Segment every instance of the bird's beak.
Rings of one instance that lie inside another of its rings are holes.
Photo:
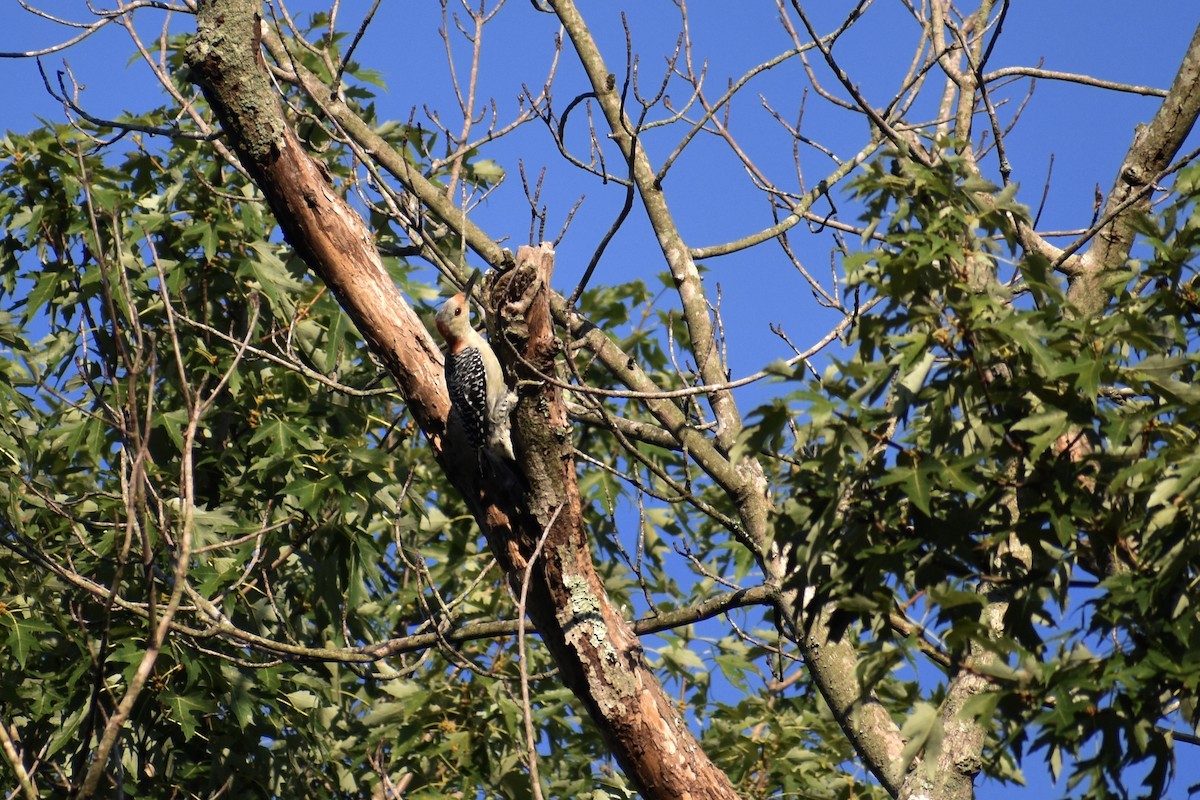
[[[469,301],[471,294],[472,288],[480,277],[481,273],[479,269],[475,269],[469,279],[463,290],[464,295]]]

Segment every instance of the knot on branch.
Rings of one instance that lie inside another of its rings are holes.
[[[550,307],[550,283],[554,265],[554,251],[547,242],[538,247],[522,247],[517,251],[514,269],[489,275],[485,282],[483,297],[489,311],[489,333],[506,374],[509,385],[517,387],[518,400],[513,418],[513,432],[531,490],[528,496],[531,510],[539,516],[565,503],[570,493],[567,488],[574,469],[570,425],[556,373],[556,361],[561,349],[554,331]]]
[[[511,348],[509,366],[516,379],[523,382],[540,382],[543,375],[552,373],[559,348],[554,332],[549,307],[549,284],[554,265],[554,251],[549,243],[544,243],[537,248],[523,247],[518,250],[514,269],[498,274],[491,274],[485,286],[484,295],[497,329],[489,332],[505,343],[505,349]]]

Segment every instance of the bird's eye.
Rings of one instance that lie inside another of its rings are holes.
[[[455,316],[457,316],[461,315],[462,311],[462,309],[460,308],[456,308],[455,311]]]

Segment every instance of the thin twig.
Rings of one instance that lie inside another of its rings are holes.
[[[563,507],[560,503],[553,513],[527,562],[522,581],[517,610],[518,632],[518,659],[521,688],[521,696],[531,783],[535,800],[543,800],[536,747],[537,738],[534,730],[529,692],[529,679],[526,650],[525,612],[529,585],[534,567],[549,535]]]
[[[0,745],[17,778],[18,783],[27,800],[36,800],[38,792],[32,778],[26,770],[21,757],[15,745],[8,732],[7,726],[3,719],[0,719]]]
[[[381,0],[375,0],[365,16],[359,28],[340,62],[330,90],[330,97],[336,97],[340,92],[340,86],[345,71],[355,50],[359,44],[379,7]]]

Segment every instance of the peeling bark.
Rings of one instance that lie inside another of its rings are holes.
[[[438,347],[386,274],[365,223],[336,193],[319,164],[304,153],[275,96],[260,53],[261,25],[258,0],[201,0],[197,35],[187,50],[190,65],[241,161],[265,196],[290,245],[326,284],[395,378],[403,396],[449,479],[461,491],[511,582],[519,590],[528,562],[544,535],[542,554],[532,571],[527,608],[564,681],[586,707],[627,776],[647,799],[731,800],[737,796],[727,776],[708,759],[645,661],[637,636],[610,601],[594,568],[584,526],[565,406],[559,388],[547,383],[519,400],[513,425],[522,478],[500,463],[482,471],[470,448],[448,446],[462,432],[446,426],[449,407]],[[547,248],[521,250],[518,267],[494,280],[489,288],[501,361],[532,365],[515,370],[522,378],[552,372],[559,348],[551,326],[549,281],[554,253]]]
[[[544,528],[553,518],[540,563],[535,567],[529,611],[561,671],[564,682],[584,702],[622,768],[646,798],[732,798],[737,796],[727,777],[706,756],[644,660],[641,646],[631,627],[613,605],[595,571],[583,519],[566,408],[559,386],[544,382],[532,395],[520,397],[514,420],[514,440],[529,487],[526,493],[531,523],[519,528],[510,542],[492,541],[493,549],[514,555],[517,563],[504,565],[510,576],[521,574]],[[516,365],[516,378],[536,383],[538,374],[554,374],[558,347],[548,301],[553,251],[545,246],[518,250],[516,270],[502,275],[490,286],[501,361]],[[510,347],[519,358],[508,357]]]

